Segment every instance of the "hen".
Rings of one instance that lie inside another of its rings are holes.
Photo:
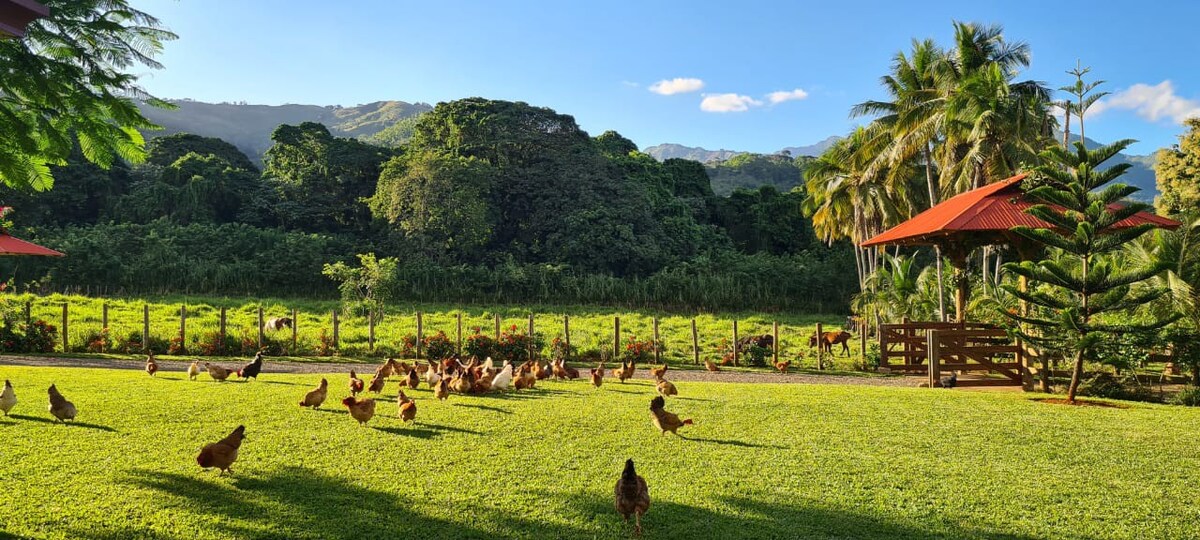
[[[193,382],[200,373],[200,365],[198,360],[191,363],[188,368],[187,373],[190,381],[191,379]]]
[[[504,367],[492,380],[491,385],[493,389],[500,390],[507,390],[513,379],[513,367],[511,363],[506,363]]]
[[[591,377],[590,375],[591,384],[596,388],[600,388],[603,382],[604,373],[603,366],[598,368],[592,368],[590,371]]]
[[[646,481],[641,476],[637,475],[632,459],[628,459],[620,478],[617,482],[614,490],[615,508],[627,523],[631,514],[635,519],[635,533],[640,535],[642,531],[640,520],[641,516],[647,512],[650,505],[650,498]]]
[[[364,384],[363,380],[357,377],[355,371],[351,370],[349,374],[349,388],[352,396],[356,396],[364,390]]]
[[[204,365],[211,378],[218,381],[224,381],[232,374],[232,370],[213,364],[205,362]]]
[[[706,370],[712,372],[719,372],[720,368],[714,363],[710,360],[705,359],[704,363]]]
[[[153,353],[148,354],[148,355],[145,367],[145,371],[151,376],[155,376],[156,372],[158,371],[159,367],[157,363],[154,358]]]
[[[418,388],[420,383],[420,379],[416,369],[414,368],[410,368],[405,379],[406,384],[409,388],[414,390]]]
[[[437,364],[431,361],[425,372],[425,379],[430,388],[437,386],[442,377],[437,368]]]
[[[6,379],[3,391],[0,394],[0,411],[3,411],[4,415],[8,416],[9,411],[18,403],[13,387],[10,381]]]
[[[342,404],[348,408],[350,415],[362,425],[364,425],[374,416],[376,403],[373,399],[367,398],[359,398],[347,397],[342,400]]]
[[[196,459],[197,463],[203,468],[219,468],[222,475],[226,472],[233,473],[231,466],[237,459],[240,446],[244,439],[244,426],[239,425],[232,433],[220,441],[206,445],[202,448]]]
[[[327,395],[327,380],[322,378],[318,387],[317,388],[306,393],[303,400],[298,403],[302,407],[311,407],[312,409],[316,409],[321,406],[326,399]]]
[[[239,369],[237,373],[239,378],[245,379],[252,378],[256,380],[262,369],[263,363],[263,355],[260,350],[255,356],[252,362]]]
[[[659,394],[663,396],[675,396],[679,394],[674,384],[667,380],[660,378],[656,384],[656,388]]]
[[[382,392],[386,383],[386,378],[382,376],[381,372],[377,371],[370,383],[368,387],[368,391],[375,394],[378,394]]]
[[[780,373],[787,374],[790,366],[791,360],[775,363],[774,366]]]
[[[678,436],[677,429],[685,425],[693,425],[692,419],[681,420],[676,414],[668,412],[664,409],[665,401],[661,395],[653,399],[650,406],[652,414],[652,420],[655,427],[661,430],[660,435],[669,431]]]
[[[60,421],[65,422],[69,420],[73,420],[77,414],[77,410],[74,404],[69,401],[57,390],[56,386],[52,384],[48,389],[49,401],[49,412]]]
[[[401,389],[397,397],[398,409],[398,415],[401,420],[406,423],[414,420],[417,412],[417,407],[415,401],[407,397]]]
[[[434,388],[434,397],[439,400],[444,400],[448,398],[450,392],[449,381],[443,377]]]
[[[653,368],[651,371],[652,377],[655,379],[662,379],[665,375],[668,370],[668,365],[665,361],[662,366],[658,368]]]

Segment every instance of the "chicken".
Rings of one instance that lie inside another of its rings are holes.
[[[473,386],[473,374],[469,371],[464,371],[451,382],[451,389],[456,392],[461,394],[465,394],[470,392]]]
[[[652,377],[655,379],[662,379],[665,375],[668,369],[668,365],[665,361],[660,368],[653,368],[651,371]]]
[[[252,362],[239,369],[237,373],[239,378],[247,379],[252,377],[256,380],[262,369],[263,363],[263,354],[260,350],[255,356]]]
[[[660,430],[662,435],[669,431],[678,436],[677,429],[685,425],[693,425],[692,419],[681,420],[676,414],[668,412],[664,409],[665,401],[661,395],[653,399],[650,406],[652,417],[653,425]]]
[[[484,377],[475,380],[470,391],[475,394],[484,394],[490,392],[492,389],[491,379]]]
[[[364,390],[364,384],[363,380],[357,377],[355,371],[351,370],[349,374],[349,388],[352,396],[356,396]]]
[[[954,388],[957,384],[957,373],[953,373],[948,377],[943,377],[939,379],[937,387],[946,388]]]
[[[591,375],[590,379],[592,385],[596,388],[600,388],[603,383],[604,371],[602,367],[597,368],[592,368],[590,371]]]
[[[382,392],[386,383],[386,378],[382,376],[383,375],[378,370],[370,382],[367,390],[372,393],[377,394]]]
[[[535,388],[537,378],[532,371],[532,363],[528,362],[519,368],[513,382],[514,388],[518,390]]]
[[[190,380],[194,381],[201,372],[200,367],[199,361],[198,360],[191,363],[187,370],[187,374]]]
[[[6,379],[3,391],[0,394],[0,411],[3,411],[4,415],[8,416],[9,412],[18,402],[12,385],[10,381]]]
[[[635,363],[631,361],[629,362],[624,362],[621,368],[613,370],[613,375],[619,379],[623,383],[627,380],[633,378],[635,371]]]
[[[704,363],[706,370],[712,372],[719,372],[720,368],[714,363],[710,360],[705,359]]]
[[[69,401],[57,390],[56,386],[52,384],[48,389],[49,401],[49,412],[58,420],[64,422],[74,419],[77,414],[77,410],[74,404]]]
[[[348,408],[350,415],[362,425],[364,425],[374,416],[376,401],[369,398],[359,398],[347,397],[342,400],[342,404]]]
[[[560,360],[556,361],[551,361],[551,371],[556,380],[562,380],[567,378],[568,374],[563,364],[563,361]]]
[[[420,383],[420,378],[415,368],[410,368],[406,377],[405,382],[409,388],[415,390],[419,387]]]
[[[493,375],[495,374],[494,362],[491,357],[487,357],[485,361],[482,366],[483,368],[483,372]]]
[[[205,445],[201,450],[196,459],[198,465],[205,469],[212,468],[220,469],[221,473],[233,472],[231,468],[238,456],[239,449],[244,439],[244,425],[239,425],[231,434],[218,442]]]
[[[414,420],[417,412],[417,407],[415,401],[407,397],[401,389],[397,397],[398,409],[398,415],[401,420],[406,423]]]
[[[311,407],[312,409],[316,409],[322,405],[327,396],[327,380],[322,378],[317,388],[306,393],[303,400],[298,403],[302,407]]]
[[[616,511],[628,522],[630,515],[635,517],[635,533],[640,535],[642,531],[640,520],[641,516],[647,512],[650,505],[650,498],[646,481],[641,476],[637,475],[633,460],[628,458],[620,478],[616,484],[614,492]]]
[[[573,367],[567,366],[566,367],[565,362],[560,361],[563,365],[564,370],[566,371],[567,377],[570,380],[578,379],[580,376],[579,370]]]
[[[425,379],[430,388],[434,388],[438,384],[442,377],[437,368],[437,364],[431,362],[425,372]]]
[[[145,371],[151,376],[155,376],[159,368],[158,364],[155,360],[152,352],[148,355],[145,367]]]
[[[449,381],[443,377],[434,388],[434,397],[439,400],[444,400],[448,398],[450,391]]]
[[[656,384],[656,388],[659,394],[663,396],[675,396],[679,394],[674,384],[667,380],[660,378]]]
[[[388,358],[380,368],[378,368],[377,373],[381,374],[384,378],[392,376],[395,372],[395,367],[396,361],[392,358]]]
[[[513,379],[513,367],[511,363],[506,363],[502,370],[491,380],[491,387],[496,390],[507,390],[511,384]]]
[[[217,381],[224,381],[232,374],[232,370],[213,364],[205,362],[204,366],[211,378]]]
[[[553,375],[552,369],[548,368],[542,366],[540,362],[535,361],[533,367],[533,374],[537,380],[542,380],[547,379]]]
[[[782,362],[775,363],[774,366],[778,371],[784,374],[787,374],[791,361],[787,360]]]

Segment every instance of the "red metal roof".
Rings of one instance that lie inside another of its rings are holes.
[[[1025,226],[1039,228],[1052,228],[1049,224],[1026,213],[1025,209],[1036,204],[1025,199],[1019,185],[1028,175],[1022,174],[955,196],[860,244],[864,247],[884,245],[908,245],[931,244],[950,239],[959,234],[972,233],[1005,233],[1014,226]],[[1147,212],[1141,212],[1117,223],[1117,227],[1127,227],[1147,223],[1151,223],[1159,227],[1172,229],[1181,226],[1179,222]]]
[[[17,238],[10,235],[5,232],[0,232],[0,256],[51,256],[60,257],[65,255],[63,253],[28,242]]]

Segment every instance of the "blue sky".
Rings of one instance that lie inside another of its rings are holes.
[[[1138,138],[1132,153],[1147,153],[1175,142],[1182,118],[1200,113],[1200,51],[1194,33],[1200,2],[1056,4],[1063,9],[1050,13],[1043,2],[1003,1],[850,2],[566,1],[500,2],[345,0],[132,0],[134,5],[161,18],[181,39],[170,43],[161,59],[167,68],[144,74],[143,85],[158,97],[271,104],[296,103],[346,106],[386,99],[434,103],[471,96],[524,101],[570,114],[592,135],[613,128],[643,146],[667,142],[704,147],[769,152],[844,133],[860,120],[847,117],[853,103],[882,96],[878,83],[893,55],[918,37],[949,43],[952,19],[1003,24],[1008,38],[1031,43],[1034,63],[1025,76],[1058,87],[1071,82],[1064,72],[1081,59],[1114,95],[1086,125],[1089,137],[1101,140]],[[1092,10],[1090,14],[1067,13],[1078,7]]]

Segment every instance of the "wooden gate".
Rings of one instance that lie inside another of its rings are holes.
[[[899,324],[881,324],[879,335],[880,345],[880,367],[895,372],[923,375],[928,373],[928,366],[924,363],[928,357],[927,344],[928,331],[937,330],[993,329],[991,325],[978,323],[938,322],[906,322]]]
[[[928,373],[930,387],[936,386],[943,375],[955,372],[966,374],[977,372],[994,375],[999,377],[981,377],[957,378],[956,386],[1022,386],[1024,382],[1023,348],[1020,343],[1011,343],[1006,331],[997,329],[931,330],[927,337],[926,349],[929,353]]]

